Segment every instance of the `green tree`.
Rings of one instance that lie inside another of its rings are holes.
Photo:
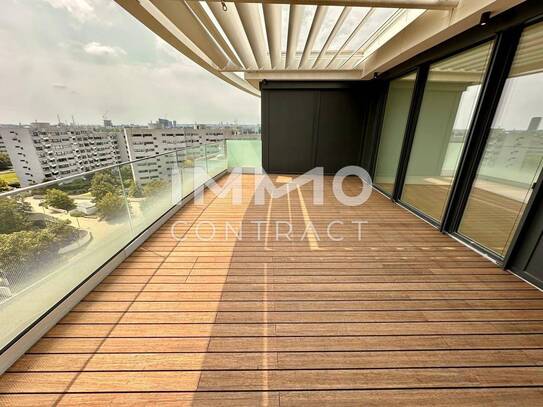
[[[145,185],[143,188],[144,195],[147,197],[156,195],[166,190],[168,185],[165,181],[159,180],[153,180]]]
[[[105,219],[111,219],[119,216],[126,212],[125,202],[124,199],[120,196],[112,192],[107,192],[101,199],[97,201],[96,205],[101,215]]]
[[[31,224],[29,220],[29,214],[31,210],[30,205],[27,203],[10,198],[0,198],[0,234],[7,234],[24,230],[30,228]]]
[[[73,199],[65,192],[58,189],[48,189],[45,195],[45,204],[52,207],[68,211],[75,208],[76,206]]]
[[[133,180],[129,183],[128,188],[128,195],[131,197],[135,198],[139,198],[143,197],[144,194],[142,189],[141,186],[136,183]]]
[[[97,204],[107,193],[116,194],[119,189],[119,185],[118,181],[110,172],[106,171],[102,171],[95,174],[92,179],[91,184],[89,191],[94,198]]]
[[[12,164],[9,157],[6,153],[0,153],[0,170],[6,170],[12,167]]]
[[[122,165],[120,168],[120,174],[124,185],[126,189],[127,188],[133,183],[133,176],[132,169],[130,165]]]
[[[3,192],[9,190],[9,184],[2,178],[0,178],[0,192]]]
[[[69,221],[62,221],[60,222],[52,222],[46,228],[38,230],[23,230],[8,234],[0,234],[0,269],[5,271],[11,269],[20,270],[21,268],[30,267],[30,264],[39,262],[57,255],[59,249],[68,242],[75,240],[78,236],[78,230],[69,225]]]

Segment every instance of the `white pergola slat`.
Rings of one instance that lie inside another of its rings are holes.
[[[338,57],[345,49],[352,40],[361,30],[365,25],[368,19],[375,13],[375,9],[371,8],[362,18],[360,22],[341,46],[330,60],[326,66],[326,68],[330,67],[335,62]]]
[[[251,48],[251,46],[243,29],[242,23],[239,16],[236,8],[233,3],[227,3],[227,9],[225,12],[220,2],[208,2],[209,7],[232,45],[243,64],[246,68],[256,68],[257,64]]]
[[[274,69],[279,69],[281,64],[281,35],[282,23],[281,18],[282,14],[281,5],[273,4],[263,4],[263,11],[266,29],[266,34],[267,36],[269,53],[271,61],[271,67]]]
[[[299,68],[305,68],[308,64],[309,58],[314,46],[314,44],[318,36],[328,9],[326,6],[317,6],[306,42],[300,62]]]
[[[260,80],[343,80],[370,79],[375,72],[382,72],[420,52],[478,24],[481,14],[490,9],[495,15],[519,4],[522,0],[273,0],[234,0],[224,3],[217,0],[202,2],[191,0],[115,0],[126,10],[186,56],[213,74],[242,90],[257,95]],[[397,8],[396,12],[385,20],[386,12],[376,13],[380,8]],[[351,13],[355,7],[369,7],[368,13]],[[282,18],[285,5],[289,5],[288,24]],[[314,14],[306,12],[308,5],[316,5]],[[363,42],[360,33],[372,32]],[[302,27],[307,36],[303,44],[301,37]],[[330,6],[340,6],[331,12]],[[334,46],[340,40],[342,45]]]
[[[259,5],[255,3],[236,3],[236,8],[251,47],[254,57],[260,69],[265,69],[270,67],[269,57],[266,51],[266,41],[264,37],[264,30],[261,23],[259,12]]]
[[[186,1],[187,5],[191,8],[192,11],[197,17],[213,38],[226,54],[234,64],[240,67],[243,66],[241,62],[229,44],[225,40],[212,20],[203,7],[200,2],[194,1]]]
[[[325,55],[332,42],[335,38],[352,9],[351,7],[344,7],[334,26],[327,39],[314,62],[312,68],[317,68],[323,61]]]
[[[294,67],[297,49],[301,26],[303,15],[303,6],[297,5],[290,5],[289,18],[287,42],[286,57],[285,68],[289,69]]]

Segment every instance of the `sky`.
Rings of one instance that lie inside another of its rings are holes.
[[[71,122],[73,116],[76,122],[82,124],[100,124],[104,115],[115,124],[146,124],[161,117],[183,123],[197,123],[237,122],[241,124],[260,124],[260,99],[244,92],[222,81],[188,59],[145,27],[112,0],[2,0],[2,11],[0,18],[0,73],[0,123],[29,123],[33,121],[57,122],[57,114],[63,122]]]

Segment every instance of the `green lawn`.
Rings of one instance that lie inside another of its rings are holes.
[[[8,184],[15,183],[19,182],[19,181],[14,171],[12,170],[8,170],[4,171],[0,171],[0,179],[4,179]]]

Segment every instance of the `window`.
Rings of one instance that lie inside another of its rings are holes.
[[[538,24],[528,28],[523,32],[509,76],[506,82],[477,173],[459,229],[459,233],[503,257],[506,253],[520,218],[530,196],[533,183],[537,180],[541,170],[543,155],[543,131],[541,127],[543,112],[541,97],[543,90],[543,58],[540,51],[543,46],[543,24]]]
[[[399,160],[406,126],[410,109],[416,75],[411,74],[390,82],[381,134],[374,178],[374,183],[384,191],[392,195]]]
[[[489,42],[434,64],[430,66],[428,79],[426,84],[414,138],[401,199],[440,223],[447,202],[467,133],[471,123],[475,107],[478,99],[492,49],[492,43]]]

